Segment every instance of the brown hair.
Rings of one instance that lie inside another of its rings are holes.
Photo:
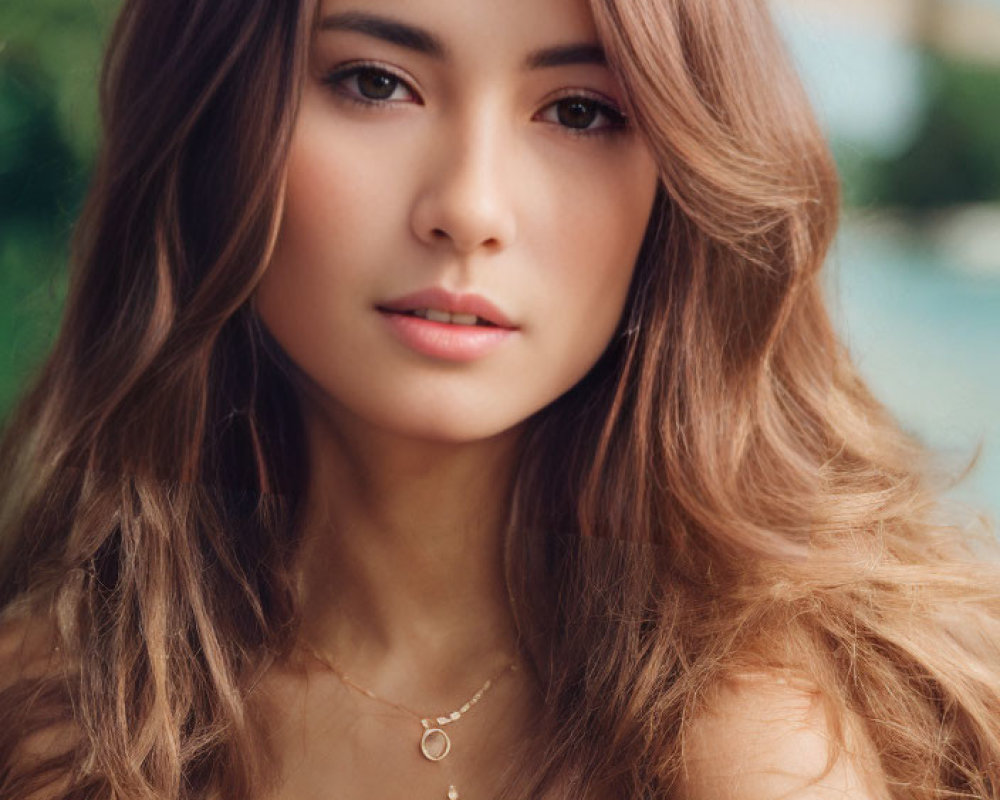
[[[921,456],[861,383],[829,324],[818,275],[835,229],[838,197],[832,162],[761,0],[591,0],[602,41],[631,101],[629,111],[657,158],[663,177],[619,334],[584,381],[530,421],[515,484],[504,562],[516,617],[547,700],[503,797],[539,797],[570,779],[575,798],[599,791],[626,797],[668,796],[681,770],[685,725],[721,677],[760,668],[805,674],[829,701],[833,720],[858,714],[878,751],[894,797],[1000,797],[1000,607],[995,568],[975,559],[964,535],[939,521]],[[247,303],[270,255],[282,209],[282,173],[311,35],[314,4],[130,0],[117,23],[102,86],[105,144],[77,236],[69,301],[61,334],[46,367],[8,425],[0,456],[0,595],[9,628],[30,611],[51,621],[58,668],[29,669],[0,693],[0,794],[23,799],[44,785],[63,785],[67,797],[250,797],[268,771],[247,698],[257,678],[293,643],[296,616],[291,573],[305,465],[298,409],[284,358],[256,322]],[[30,738],[68,720],[74,725],[64,744],[28,758]]]

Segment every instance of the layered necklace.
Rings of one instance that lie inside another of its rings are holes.
[[[438,716],[424,716],[401,704],[387,700],[377,695],[371,690],[360,685],[343,672],[330,657],[305,642],[302,646],[305,652],[336,676],[346,686],[370,699],[391,707],[407,714],[420,722],[421,734],[419,741],[419,750],[425,759],[432,762],[442,762],[451,752],[451,740],[444,728],[456,722],[481,700],[486,693],[507,673],[518,670],[516,661],[511,662],[486,681],[471,698],[461,705],[457,710]],[[461,800],[457,787],[452,783],[447,790],[447,800]]]

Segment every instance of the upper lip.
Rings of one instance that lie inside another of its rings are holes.
[[[499,327],[513,329],[517,327],[509,318],[492,303],[480,295],[468,293],[456,294],[440,287],[431,287],[376,305],[379,310],[402,312],[407,312],[419,309],[434,309],[454,314],[472,314]]]

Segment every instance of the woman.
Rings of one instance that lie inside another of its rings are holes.
[[[1000,796],[1000,609],[993,570],[939,514],[919,454],[866,391],[832,333],[817,276],[834,232],[838,189],[829,156],[761,1],[619,0],[332,0],[280,3],[128,0],[111,41],[102,89],[105,144],[76,240],[72,286],[62,331],[46,366],[8,425],[2,451],[0,793],[4,798],[411,797],[943,798]]]

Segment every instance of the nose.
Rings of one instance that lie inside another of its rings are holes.
[[[481,116],[478,121],[459,123],[451,130],[439,133],[425,163],[427,170],[414,201],[412,212],[412,225],[415,236],[428,245],[451,248],[461,255],[469,255],[479,250],[498,251],[510,246],[516,237],[517,229],[513,198],[509,191],[512,170],[509,163],[505,164],[507,146],[500,126]]]

